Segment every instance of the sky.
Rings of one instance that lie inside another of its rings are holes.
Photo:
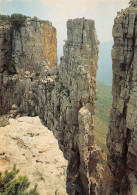
[[[62,55],[62,50],[64,42],[66,39],[67,32],[66,31],[66,21],[69,19],[85,17],[86,18],[95,20],[95,24],[97,32],[98,39],[101,43],[112,40],[112,27],[114,22],[114,18],[116,17],[118,11],[127,7],[128,7],[128,4],[129,0],[0,0],[0,14],[7,14],[20,13],[29,16],[33,17],[36,16],[41,19],[48,20],[52,22],[53,26],[55,26],[57,30],[58,48],[58,56]]]

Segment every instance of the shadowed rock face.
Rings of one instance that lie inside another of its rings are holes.
[[[49,127],[53,132],[59,143],[60,149],[62,150],[65,157],[68,161],[67,182],[67,188],[68,194],[79,195],[88,195],[96,193],[96,167],[98,160],[98,156],[99,152],[94,145],[93,125],[95,110],[96,88],[96,77],[98,54],[98,43],[93,20],[81,19],[69,20],[67,23],[67,40],[64,46],[64,55],[61,59],[60,67],[53,65],[55,63],[50,63],[52,67],[46,66],[43,71],[37,72],[35,68],[31,71],[29,67],[29,60],[27,61],[28,65],[26,67],[26,58],[20,57],[20,49],[10,50],[14,42],[14,48],[21,48],[17,45],[21,43],[18,32],[14,29],[10,29],[13,38],[8,43],[9,47],[4,52],[9,49],[9,50],[13,51],[13,55],[16,62],[14,66],[16,71],[9,75],[9,67],[2,71],[0,77],[1,88],[0,101],[1,104],[0,113],[4,114],[10,109],[12,104],[16,104],[19,108],[20,112],[33,116],[37,115],[41,118],[45,125]],[[31,53],[27,53],[27,44],[30,49],[30,47],[29,39],[23,50],[28,55],[27,59],[30,59],[30,55],[33,54],[33,49],[35,45],[30,38],[30,40],[33,44],[33,46]],[[26,26],[24,31],[33,34],[33,30],[30,26]],[[56,48],[53,48],[53,61],[56,61]],[[49,49],[51,47],[56,47],[56,43],[51,46],[47,47],[46,52],[50,54]],[[3,36],[0,47],[4,46],[3,42],[6,36],[6,32]],[[20,70],[20,59],[25,69]],[[47,38],[49,43],[53,31],[47,31],[52,33]],[[41,55],[38,49],[38,58],[39,60]],[[3,61],[1,61],[1,67],[5,67]],[[35,58],[37,58],[37,51],[35,49]],[[26,34],[24,34],[23,40],[26,40]],[[29,21],[28,25],[32,25],[32,21]],[[38,32],[42,30],[40,25],[38,31]],[[4,30],[7,27],[3,26]],[[46,31],[43,35],[46,36]],[[38,48],[37,42],[36,48]],[[38,65],[40,62],[38,59]]]
[[[107,194],[137,194],[137,145],[136,141],[137,135],[137,46],[137,7],[130,6],[129,8],[118,13],[117,17],[116,17],[113,29],[114,45],[112,50],[113,68],[113,87],[112,91],[113,97],[113,103],[111,113],[109,129],[107,144],[108,150],[108,164],[113,180],[112,184],[107,189]]]

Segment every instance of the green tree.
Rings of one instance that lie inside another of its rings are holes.
[[[37,191],[37,185],[36,183],[33,189],[32,189],[28,192],[25,191],[29,188],[30,183],[27,177],[25,176],[20,176],[16,177],[19,171],[20,170],[16,168],[16,165],[14,165],[12,171],[9,172],[7,169],[4,173],[5,174],[0,173],[0,194],[3,195],[39,195],[39,193]]]
[[[0,24],[4,22],[9,22],[10,18],[10,16],[6,15],[0,15]]]
[[[12,26],[18,29],[23,26],[24,26],[25,22],[25,21],[27,17],[21,14],[12,14],[10,18],[10,23],[11,21]]]

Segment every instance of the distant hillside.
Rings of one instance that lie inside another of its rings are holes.
[[[94,129],[95,135],[95,140],[96,144],[100,146],[102,149],[102,150],[106,152],[106,135],[108,131],[108,126],[110,111],[112,102],[111,87],[110,85],[107,85],[103,83],[99,82],[97,82],[97,88],[98,92],[97,93],[96,108],[95,125],[95,131]]]
[[[113,41],[107,41],[109,42],[100,43],[99,48],[99,56],[98,65],[97,80],[107,84],[112,84],[112,67],[111,52],[112,47],[113,43]]]

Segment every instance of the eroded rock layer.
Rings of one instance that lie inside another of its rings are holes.
[[[82,195],[84,194],[88,195],[96,193],[96,165],[98,161],[98,154],[99,152],[94,145],[93,124],[95,110],[96,88],[96,77],[98,54],[98,43],[93,19],[91,20],[83,19],[68,20],[67,25],[67,40],[64,46],[64,55],[61,59],[60,67],[52,66],[48,72],[40,71],[38,75],[37,71],[31,72],[25,61],[26,58],[20,58],[20,52],[21,48],[17,44],[21,45],[18,33],[13,30],[13,34],[18,36],[13,36],[12,42],[14,43],[14,48],[19,48],[17,52],[13,51],[17,64],[15,67],[18,67],[19,60],[24,63],[25,70],[24,74],[19,74],[17,70],[13,76],[4,71],[1,75],[1,113],[5,113],[10,109],[12,104],[16,104],[21,112],[25,113],[32,116],[38,115],[49,129],[51,129],[58,140],[61,151],[62,150],[65,157],[68,161],[67,182],[67,188],[68,194]],[[38,58],[39,60],[41,55],[38,51]],[[55,61],[57,56],[53,54]],[[30,34],[34,32],[32,28],[32,32],[30,29]],[[23,40],[26,40],[25,33]],[[28,32],[29,27],[24,32]],[[34,57],[37,58],[37,52]],[[28,51],[26,46],[25,52]],[[46,51],[50,51],[48,47]],[[56,52],[56,48],[52,51]],[[57,45],[54,43],[53,47]],[[28,53],[28,60],[30,57]]]
[[[114,45],[112,50],[113,68],[113,87],[112,91],[113,97],[113,104],[111,114],[109,129],[107,144],[108,150],[108,165],[110,169],[111,174],[110,181],[111,179],[111,184],[107,186],[107,194],[137,194],[137,145],[136,141],[137,137],[137,7],[132,5],[127,9],[119,12],[115,20],[113,29]]]

